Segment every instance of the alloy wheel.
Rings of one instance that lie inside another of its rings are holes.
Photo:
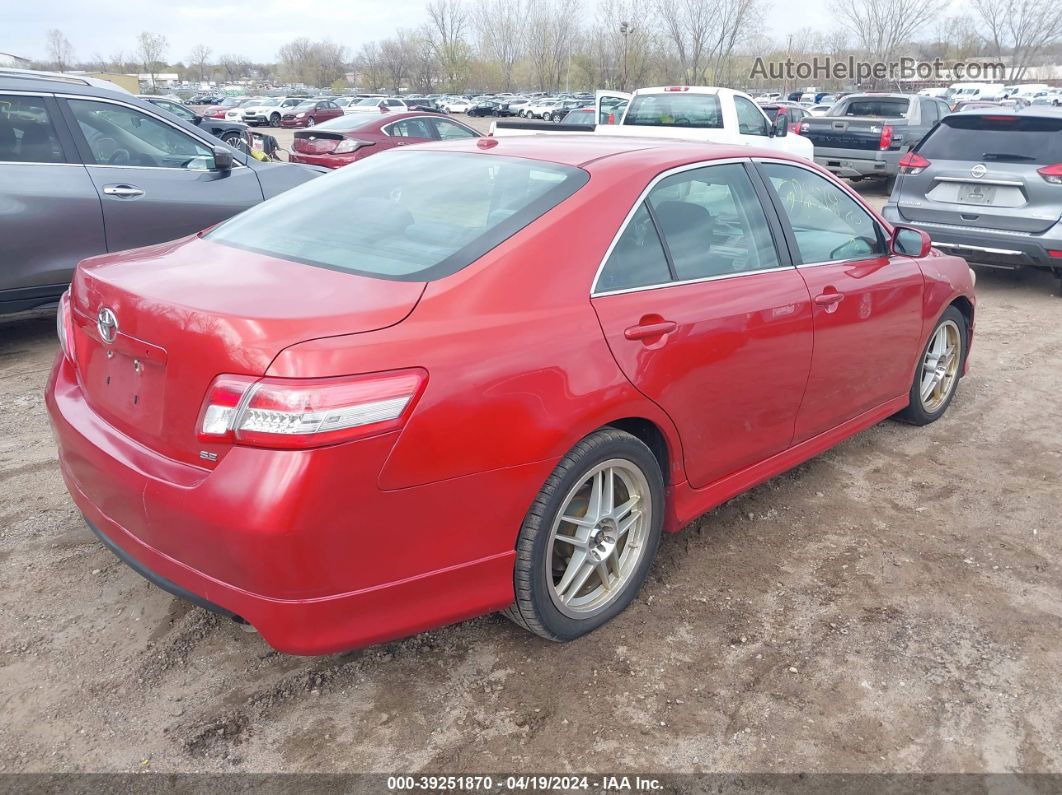
[[[621,594],[639,565],[645,552],[648,533],[652,523],[652,501],[649,483],[643,472],[629,460],[609,459],[592,468],[566,496],[551,528],[546,557],[546,579],[551,600],[561,613],[571,618],[586,619],[601,612]]]
[[[957,324],[951,320],[946,320],[936,330],[924,356],[919,392],[923,408],[929,413],[937,412],[946,402],[957,382],[960,362],[961,336]]]

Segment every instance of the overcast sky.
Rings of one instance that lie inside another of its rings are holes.
[[[131,57],[138,32],[145,30],[164,34],[170,43],[166,57],[169,62],[186,61],[192,47],[201,42],[212,48],[215,57],[227,53],[242,55],[256,62],[274,62],[278,47],[297,37],[330,38],[356,51],[363,42],[386,37],[398,27],[412,27],[423,21],[424,0],[256,0],[252,2],[233,0],[58,0],[0,0],[0,51],[35,59],[46,58],[46,32],[54,27],[63,31],[71,42],[78,60],[108,59],[119,51]],[[830,25],[822,0],[798,2],[774,0],[769,33],[778,38],[806,27],[822,29]],[[583,0],[590,17],[595,0]]]

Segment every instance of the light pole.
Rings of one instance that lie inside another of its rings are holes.
[[[620,26],[619,31],[623,37],[623,65],[621,87],[622,92],[627,90],[628,72],[628,39],[629,35],[633,30],[633,25],[624,20]]]

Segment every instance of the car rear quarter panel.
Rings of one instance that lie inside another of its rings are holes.
[[[668,441],[673,468],[668,480],[683,480],[677,433],[665,414],[631,385],[613,359],[589,301],[590,285],[614,233],[645,183],[620,173],[606,172],[596,175],[577,194],[467,268],[429,284],[418,306],[404,323],[375,332],[313,340],[285,349],[270,366],[270,375],[305,377],[350,374],[418,366],[428,370],[429,384],[379,476],[381,489],[400,489],[481,472],[559,459],[582,437],[612,420],[636,416],[656,423]],[[542,482],[537,482],[527,496],[528,505]]]

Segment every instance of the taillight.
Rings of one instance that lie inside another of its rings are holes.
[[[912,151],[908,151],[900,160],[898,164],[900,174],[916,174],[920,173],[927,167],[931,165],[931,161]]]
[[[352,139],[345,139],[337,145],[333,151],[334,154],[352,153],[363,147],[374,145],[375,142]]]
[[[74,362],[74,343],[73,326],[70,303],[69,290],[64,292],[59,302],[56,319],[58,339],[64,355],[69,361]]]
[[[799,134],[807,134],[810,130],[810,123],[805,121],[799,125],[798,130]]]
[[[200,440],[270,448],[301,449],[337,444],[402,428],[427,380],[427,372],[418,368],[375,374],[321,379],[297,379],[224,375],[217,377],[208,391],[198,424]]]
[[[893,128],[887,124],[882,124],[879,142],[879,150],[887,150],[892,142],[894,133]]]
[[[1062,184],[1062,163],[1042,167],[1036,170],[1045,181],[1054,184]]]

